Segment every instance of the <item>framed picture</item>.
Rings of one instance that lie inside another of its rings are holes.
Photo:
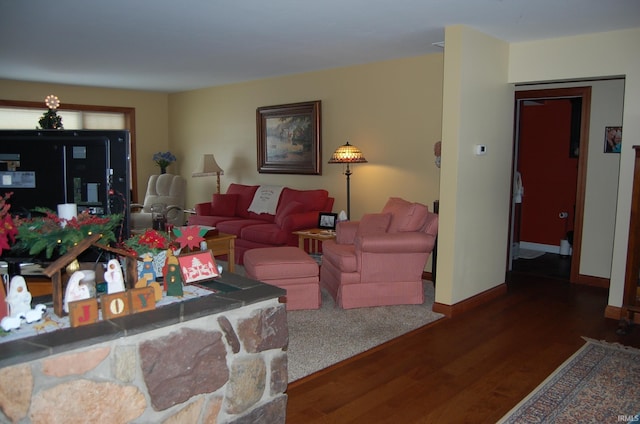
[[[219,276],[218,268],[211,250],[200,251],[181,255],[177,257],[184,284],[188,284],[204,280],[212,279]]]
[[[320,213],[319,216],[318,228],[323,229],[335,230],[336,226],[337,216],[337,214],[333,213]]]
[[[611,126],[609,127],[605,127],[604,148],[604,153],[620,153],[622,144],[622,126]]]
[[[259,107],[256,112],[257,126],[257,139],[258,173],[297,174],[321,175],[321,100],[307,102],[273,106]]]

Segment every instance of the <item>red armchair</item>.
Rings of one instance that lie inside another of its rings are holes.
[[[360,222],[339,222],[336,231],[336,239],[324,241],[322,265],[320,269],[320,285],[331,294],[338,305],[345,309],[363,307],[403,304],[420,304],[424,302],[424,294],[422,276],[426,263],[434,247],[437,234],[438,222],[437,214],[429,212],[427,206],[417,203],[411,203],[399,198],[390,198],[381,213],[364,215]]]

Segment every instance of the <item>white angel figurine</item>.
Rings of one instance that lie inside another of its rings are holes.
[[[80,282],[85,276],[82,271],[75,271],[71,276],[67,284],[63,306],[64,311],[69,314],[69,302],[87,299],[91,297],[88,287]]]
[[[9,316],[12,317],[24,316],[31,308],[32,295],[28,290],[24,277],[17,275],[11,279],[9,291],[6,301],[9,306]]]
[[[108,294],[116,293],[125,291],[123,273],[119,263],[117,259],[112,259],[108,261],[106,272],[105,270],[104,278],[107,283],[107,290]]]

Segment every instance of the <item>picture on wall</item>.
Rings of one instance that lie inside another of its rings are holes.
[[[307,102],[272,106],[259,107],[256,112],[257,128],[258,173],[301,174],[321,175],[321,100]]]
[[[609,127],[605,127],[604,148],[604,153],[620,153],[622,144],[622,126],[611,126]]]

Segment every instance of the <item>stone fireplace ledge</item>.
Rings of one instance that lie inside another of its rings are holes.
[[[149,311],[108,320],[102,320],[92,325],[63,329],[0,344],[0,369],[5,367],[39,359],[52,355],[126,337],[210,315],[232,310],[266,300],[282,297],[286,294],[285,290],[231,273],[225,273],[211,284],[220,283],[232,287],[235,291],[213,293],[210,295],[174,303]],[[207,282],[198,284],[207,287]]]

